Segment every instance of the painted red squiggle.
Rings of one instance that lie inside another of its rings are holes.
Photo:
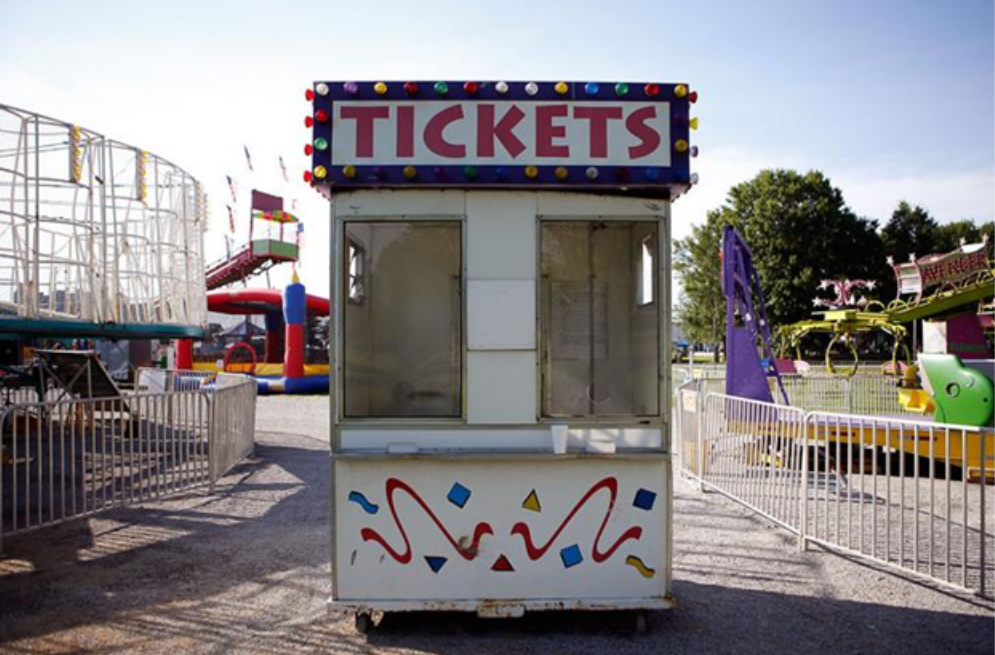
[[[618,480],[613,477],[607,477],[592,486],[576,505],[545,544],[537,547],[532,540],[530,528],[525,522],[519,522],[512,527],[511,534],[516,534],[522,537],[529,558],[534,561],[542,557],[554,543],[560,534],[578,512],[594,494],[603,489],[607,489],[610,494],[609,505],[594,540],[592,547],[592,557],[594,561],[600,563],[610,558],[615,551],[625,542],[631,539],[638,540],[643,532],[641,527],[633,527],[624,532],[606,551],[601,552],[598,546],[614,507],[618,492]]]
[[[478,523],[474,530],[473,536],[469,546],[465,548],[453,537],[426,503],[411,487],[399,479],[389,478],[386,482],[385,489],[389,508],[394,522],[404,541],[404,552],[399,552],[390,546],[380,534],[371,528],[363,528],[360,534],[364,541],[374,541],[380,544],[393,559],[402,564],[408,564],[412,558],[412,553],[409,539],[396,511],[394,503],[394,495],[396,491],[403,491],[416,501],[436,525],[457,552],[466,560],[472,560],[476,557],[479,544],[483,536],[494,534],[491,526],[485,522]]]

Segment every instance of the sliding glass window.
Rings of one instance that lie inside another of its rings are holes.
[[[458,222],[348,222],[342,252],[343,327],[344,415],[349,418],[436,417],[460,417],[462,405],[462,381],[461,228]]]
[[[658,222],[623,221],[601,222],[563,222],[543,222],[541,229],[541,264],[542,404],[545,417],[659,416],[659,337]]]

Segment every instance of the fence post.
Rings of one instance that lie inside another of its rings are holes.
[[[802,456],[800,482],[800,514],[798,530],[798,551],[803,552],[807,549],[806,532],[807,528],[808,502],[807,502],[809,482],[808,483],[809,461],[809,447],[808,430],[810,422],[810,417],[808,413],[802,415],[801,427],[802,433],[801,437],[802,449]]]
[[[853,389],[852,378],[844,378],[844,385],[846,393],[846,414],[853,414]]]
[[[217,445],[216,432],[217,434],[216,419],[216,404],[210,395],[204,393],[204,397],[207,403],[208,409],[208,427],[207,431],[209,482],[209,493],[213,495],[215,492],[216,473]]]
[[[704,475],[705,471],[704,467],[705,461],[704,449],[703,445],[704,441],[704,428],[707,416],[707,398],[702,392],[700,386],[695,392],[696,426],[696,442],[697,472],[698,488],[699,492],[704,492]]]

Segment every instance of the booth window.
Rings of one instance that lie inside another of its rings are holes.
[[[462,261],[460,224],[455,222],[348,222],[346,227],[343,269],[348,301],[343,308],[343,375],[344,415],[348,418],[437,417],[459,418],[462,408],[462,325],[461,280]]]
[[[659,416],[659,315],[656,252],[658,223],[645,221],[578,222],[544,222],[541,229],[541,264],[542,404],[545,417]]]

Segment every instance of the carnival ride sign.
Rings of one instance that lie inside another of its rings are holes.
[[[933,254],[905,263],[895,265],[889,257],[889,262],[893,266],[899,286],[899,295],[911,293],[921,294],[926,289],[943,284],[960,282],[991,269],[987,254],[987,236],[981,243],[971,244],[964,244],[952,252],[941,254]]]
[[[313,140],[306,150],[312,157],[312,167],[305,178],[321,188],[426,187],[568,187],[638,188],[671,198],[693,182],[688,160],[698,151],[689,144],[689,131],[698,125],[688,114],[697,96],[682,84],[534,83],[318,82],[308,95],[314,102],[314,112],[305,122],[313,128]]]

